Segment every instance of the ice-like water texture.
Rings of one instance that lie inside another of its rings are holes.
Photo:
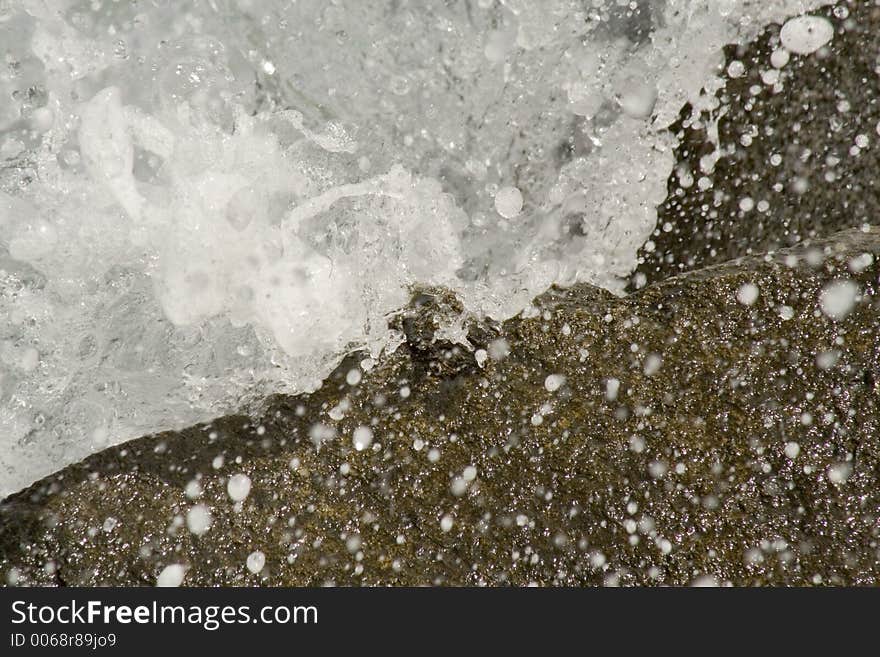
[[[227,0],[118,2],[107,0],[0,0],[0,322],[0,496],[92,451],[144,433],[193,423],[248,404],[265,392],[313,389],[344,352],[363,346],[375,354],[395,342],[385,317],[406,302],[410,284],[443,284],[459,292],[470,312],[509,317],[552,282],[588,281],[617,291],[636,263],[636,251],[652,231],[673,163],[667,126],[687,99],[711,110],[722,44],[751,37],[764,23],[806,10],[819,2],[714,0],[518,0],[406,1],[374,0]]]

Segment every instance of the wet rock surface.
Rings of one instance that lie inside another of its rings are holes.
[[[521,318],[470,325],[471,349],[433,340],[435,331],[461,305],[443,290],[425,290],[393,321],[408,341],[377,364],[352,354],[314,395],[270,398],[262,419],[234,415],[186,430],[147,437],[106,450],[37,483],[0,503],[0,574],[4,583],[47,585],[154,585],[169,565],[185,566],[184,584],[465,584],[876,584],[880,579],[880,335],[877,331],[880,230],[867,226],[877,223],[879,8],[866,0],[820,11],[836,25],[828,47],[810,56],[792,55],[775,81],[771,56],[778,47],[779,26],[770,26],[752,45],[727,49],[727,83],[718,96],[727,114],[685,111],[676,127],[683,140],[657,228],[625,299],[585,286],[546,292]]]
[[[353,355],[312,395],[272,399],[261,421],[235,415],[184,431],[144,438],[99,453],[6,500],[0,508],[0,569],[9,583],[153,585],[167,565],[182,564],[187,585],[242,584],[489,584],[876,584],[880,575],[880,396],[880,337],[876,329],[880,231],[866,226],[786,251],[740,260],[671,278],[622,299],[587,286],[546,292],[523,317],[473,330],[475,351],[447,344],[403,346],[366,372]]]
[[[834,37],[827,45],[810,55],[787,54],[780,46],[780,24],[771,25],[754,41],[744,46],[727,46],[723,86],[716,92],[708,90],[703,108],[686,107],[671,130],[679,139],[676,171],[669,179],[667,200],[659,206],[657,229],[640,253],[640,263],[629,287],[635,289],[666,277],[738,257],[790,246],[802,240],[829,235],[835,231],[876,221],[880,196],[880,147],[880,6],[871,0],[838,3],[813,13],[828,19],[834,26]]]

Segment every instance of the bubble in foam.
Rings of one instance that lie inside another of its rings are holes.
[[[852,463],[848,462],[842,462],[840,463],[836,463],[828,468],[826,473],[829,480],[830,481],[835,484],[844,484],[849,479],[852,474],[853,468]]]
[[[246,563],[247,569],[253,574],[259,574],[264,568],[266,561],[266,555],[261,551],[254,551],[247,556]]]
[[[760,291],[756,285],[752,283],[745,283],[738,288],[736,294],[737,301],[741,304],[747,306],[751,306],[757,301]]]
[[[498,190],[494,198],[494,203],[496,211],[503,217],[509,219],[516,217],[522,211],[523,205],[523,198],[519,188],[508,186]]]
[[[181,564],[172,564],[163,568],[157,578],[156,587],[178,587],[183,583],[188,567]]]
[[[771,63],[774,68],[780,69],[785,67],[790,60],[790,56],[789,51],[783,48],[781,48],[774,51],[771,55]]]
[[[628,84],[624,92],[620,95],[619,100],[620,105],[625,114],[636,119],[645,119],[650,117],[657,100],[658,95],[656,88],[652,83],[633,81]]]
[[[565,382],[565,376],[558,374],[552,374],[545,377],[544,385],[545,389],[549,392],[554,392],[558,390]]]
[[[230,498],[235,502],[240,502],[246,499],[250,492],[252,484],[251,480],[247,475],[239,473],[230,477],[227,483],[227,492]]]
[[[359,426],[353,433],[352,441],[354,448],[358,451],[362,451],[368,448],[372,444],[373,438],[373,432],[369,427],[363,426]]]
[[[854,308],[859,296],[859,287],[853,280],[845,279],[831,282],[822,289],[819,296],[819,301],[822,312],[828,317],[838,321],[844,319]]]
[[[831,22],[826,18],[819,16],[804,15],[788,20],[781,29],[780,36],[783,47],[790,52],[802,55],[812,54],[831,41],[834,35],[834,28]]]
[[[213,521],[212,515],[209,508],[203,504],[197,504],[189,509],[187,513],[186,520],[187,527],[189,531],[196,535],[201,535],[207,532]]]

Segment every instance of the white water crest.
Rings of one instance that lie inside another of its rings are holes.
[[[673,136],[666,130],[686,102],[720,116],[717,98],[723,44],[751,39],[765,26],[821,4],[797,0],[458,0],[200,0],[196,1],[0,0],[0,296],[0,497],[109,444],[253,407],[265,393],[312,391],[344,354],[363,347],[375,356],[399,343],[386,318],[406,303],[413,285],[443,285],[458,293],[471,314],[510,318],[551,284],[587,281],[619,293],[654,225],[673,165]]]

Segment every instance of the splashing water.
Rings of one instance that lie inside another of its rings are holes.
[[[737,0],[545,0],[439,2],[204,0],[192,3],[55,0],[0,0],[0,40],[4,61],[0,85],[0,497],[94,450],[144,433],[182,426],[250,405],[267,392],[313,390],[345,352],[364,347],[375,355],[397,343],[385,317],[405,304],[412,284],[444,285],[458,292],[469,312],[509,318],[552,283],[587,281],[619,292],[653,226],[674,164],[669,126],[687,100],[698,110],[716,110],[722,45],[752,38],[764,24],[816,7],[820,2]],[[830,37],[821,23],[791,27],[787,37],[806,47]]]

